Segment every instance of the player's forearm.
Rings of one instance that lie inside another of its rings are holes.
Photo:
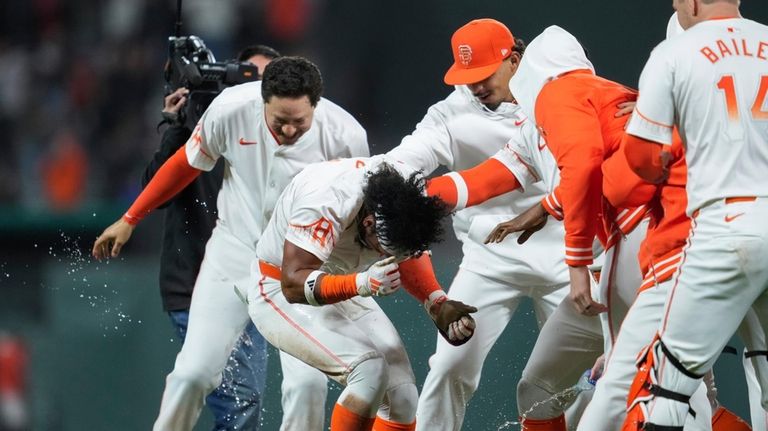
[[[165,163],[160,168],[156,174],[122,218],[132,225],[135,225],[150,212],[174,196],[188,185],[202,172],[188,164],[184,147],[182,147]]]
[[[426,252],[417,258],[412,258],[402,262],[399,265],[401,279],[404,289],[412,296],[422,304],[425,304],[434,292],[442,292],[442,288],[436,278],[432,264],[430,255]]]
[[[637,207],[648,203],[654,196],[656,192],[657,186],[646,181],[635,174],[628,164],[627,159],[622,150],[618,150],[602,164],[603,180],[602,186],[603,194],[610,204],[616,208]]]
[[[508,192],[515,190],[520,187],[520,183],[511,171],[498,160],[492,158],[472,168],[463,171],[450,173],[430,180],[427,185],[427,194],[431,196],[438,196],[449,205],[458,210],[468,207],[481,204],[488,200]]]
[[[595,157],[591,160],[585,160],[581,166],[570,166],[562,170],[560,186],[562,197],[565,230],[566,264],[573,266],[590,265],[593,261],[592,246],[599,222],[600,203],[602,196],[601,191],[602,177],[600,167],[600,161]]]
[[[624,140],[625,155],[630,168],[641,178],[648,182],[656,184],[665,180],[669,174],[667,167],[667,163],[669,155],[662,144],[637,137],[632,135],[626,134]]]

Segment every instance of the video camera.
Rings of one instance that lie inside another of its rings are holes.
[[[169,36],[169,56],[164,73],[166,83],[166,95],[171,93],[180,87],[184,87],[190,90],[185,107],[180,112],[176,119],[166,118],[170,123],[183,124],[192,129],[215,97],[227,87],[247,82],[258,80],[259,72],[255,65],[233,61],[223,62],[216,62],[214,55],[205,45],[202,39],[196,36],[179,36],[177,31],[177,36]]]

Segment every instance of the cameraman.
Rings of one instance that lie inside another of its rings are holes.
[[[224,163],[221,159],[212,170],[199,176],[176,196],[165,204],[163,241],[159,277],[163,308],[169,315],[182,341],[185,339],[193,288],[202,262],[206,244],[216,223],[217,216],[216,201],[222,184],[224,172]],[[267,367],[266,343],[253,324],[249,323],[234,347],[223,374],[222,383],[205,399],[214,417],[216,430],[242,429],[253,430],[259,429],[259,421]],[[163,163],[185,144],[191,134],[191,130],[184,126],[183,110],[187,101],[188,89],[180,88],[165,97],[162,115],[169,126],[163,135],[160,147],[146,168],[142,180],[142,187],[146,186]],[[257,66],[260,75],[268,63],[281,55],[275,49],[262,45],[246,47],[238,56],[238,61],[251,63]]]

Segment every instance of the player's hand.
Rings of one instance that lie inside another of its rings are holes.
[[[618,111],[613,115],[617,118],[629,115],[633,112],[636,105],[636,101],[628,101],[617,104]]]
[[[608,308],[604,305],[594,301],[591,294],[591,276],[588,267],[584,266],[569,266],[570,278],[570,289],[569,298],[572,302],[578,312],[584,315],[591,316],[595,316],[603,312],[608,311]]]
[[[127,222],[122,217],[120,219],[107,228],[97,239],[94,244],[92,251],[93,257],[100,260],[105,258],[118,256],[122,247],[129,239],[135,227]]]
[[[474,320],[470,314],[476,312],[478,308],[467,305],[459,301],[449,300],[447,296],[443,295],[435,300],[427,307],[428,313],[434,322],[440,333],[451,345],[458,346],[464,344],[473,336],[476,325]]]
[[[357,290],[359,295],[364,297],[371,296],[386,296],[391,294],[398,290],[401,284],[399,269],[395,256],[392,256],[374,263],[367,271],[358,273],[356,278]]]
[[[546,223],[548,214],[541,204],[538,203],[513,219],[499,224],[488,236],[485,240],[484,244],[493,243],[498,243],[504,240],[506,236],[512,233],[522,231],[522,233],[517,240],[518,244],[522,244],[528,240],[532,234],[544,227]]]
[[[590,377],[591,381],[596,381],[601,378],[604,371],[605,362],[605,358],[604,353],[596,360],[591,370]]]
[[[170,94],[164,98],[164,107],[162,111],[164,113],[174,115],[178,114],[186,102],[189,92],[189,90],[183,87],[181,87]]]

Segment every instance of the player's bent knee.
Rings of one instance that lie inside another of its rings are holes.
[[[414,383],[404,383],[388,389],[385,396],[384,404],[388,413],[382,417],[385,419],[400,423],[412,423],[416,416],[419,393]]]
[[[167,377],[167,386],[172,387],[183,392],[189,391],[202,393],[205,396],[212,392],[221,382],[221,375],[213,376],[203,372],[191,370],[184,370],[174,369]]]
[[[563,413],[560,403],[555,402],[554,396],[557,391],[529,377],[523,375],[519,381],[517,387],[517,393],[518,413],[534,419],[548,419],[557,417]]]
[[[373,417],[381,404],[387,389],[389,377],[387,362],[381,355],[366,357],[352,366],[346,380],[346,387],[339,398],[338,403],[357,414],[369,417]]]

